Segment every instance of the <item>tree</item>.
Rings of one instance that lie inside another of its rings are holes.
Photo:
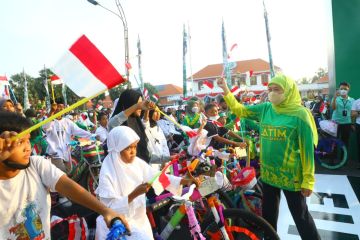
[[[306,84],[310,83],[310,81],[307,77],[303,77],[300,81],[300,84]]]
[[[316,73],[312,78],[312,81],[310,82],[315,83],[320,79],[328,74],[327,70],[323,68],[320,67],[320,69],[319,67]]]
[[[35,102],[38,98],[38,97],[36,93],[36,86],[35,88],[36,83],[35,79],[29,75],[25,73],[17,73],[19,74],[15,74],[10,77],[10,85],[18,102],[20,102],[23,106],[24,100],[24,90],[25,76],[27,81],[28,96],[30,103],[31,104],[35,103]]]
[[[148,91],[149,96],[151,96],[158,93],[158,89],[150,83],[144,83],[144,86]]]

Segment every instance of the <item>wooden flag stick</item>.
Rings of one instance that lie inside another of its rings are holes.
[[[93,98],[94,98],[100,95],[109,89],[106,89],[99,92],[92,96],[85,98],[82,99],[68,107],[57,113],[42,121],[23,131],[12,138],[12,140],[13,140],[24,137],[26,135],[57,118],[70,111],[86,103]]]

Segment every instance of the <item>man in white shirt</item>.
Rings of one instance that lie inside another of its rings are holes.
[[[358,158],[359,164],[358,169],[360,169],[360,98],[353,102],[351,110],[351,116],[354,118],[356,118],[355,124],[356,130],[357,141],[358,147],[357,146],[358,154]]]
[[[92,134],[80,128],[73,122],[69,119],[60,117],[42,127],[46,135],[46,140],[48,143],[48,147],[46,152],[51,156],[54,156],[52,163],[62,170],[66,172],[66,168],[64,162],[69,162],[71,159],[71,152],[68,143],[70,143],[72,136],[77,136],[87,138],[91,138]],[[57,104],[53,104],[51,109],[50,116],[57,113],[64,109],[64,104],[58,99]]]
[[[104,143],[108,137],[108,129],[107,131],[108,118],[107,114],[104,112],[100,112],[98,115],[98,117],[99,127],[96,129],[95,134],[99,136],[101,142]]]

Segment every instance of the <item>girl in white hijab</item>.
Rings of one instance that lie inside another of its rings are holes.
[[[116,211],[125,215],[128,220],[132,232],[136,232],[140,229],[146,237],[142,239],[153,239],[151,226],[146,214],[146,201],[145,194],[150,187],[147,183],[159,172],[154,169],[144,161],[136,156],[137,143],[140,139],[134,130],[126,126],[119,126],[112,129],[109,134],[107,142],[108,146],[108,155],[105,159],[102,165],[99,178],[99,185],[96,191],[101,201],[108,207]],[[168,175],[171,184],[165,189],[176,195],[180,195],[182,191],[181,185],[190,184],[194,181],[190,179],[181,179],[183,178]],[[96,236],[97,239],[105,239],[108,230],[102,217],[98,217],[97,221]],[[141,239],[138,235],[135,239]]]

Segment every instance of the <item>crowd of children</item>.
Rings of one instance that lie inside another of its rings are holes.
[[[230,92],[223,79],[218,79],[218,85],[224,90],[224,97],[216,101],[204,102],[195,97],[187,101],[185,109],[167,109],[165,118],[163,108],[144,98],[138,90],[126,89],[114,103],[113,109],[103,109],[99,111],[73,112],[58,118],[44,125],[38,130],[19,139],[15,136],[35,123],[40,122],[65,108],[63,102],[59,100],[45,114],[42,110],[28,109],[23,114],[21,108],[14,105],[11,100],[0,99],[0,200],[3,206],[0,215],[0,235],[8,239],[23,239],[27,236],[31,239],[50,238],[50,204],[49,191],[57,191],[62,195],[89,208],[102,215],[97,220],[96,236],[100,239],[105,239],[110,221],[116,216],[120,217],[129,229],[142,235],[144,239],[152,239],[150,224],[145,213],[145,200],[151,186],[147,183],[160,171],[159,166],[169,160],[171,155],[185,148],[189,142],[189,137],[183,131],[182,126],[206,133],[210,146],[215,149],[230,147],[246,148],[250,144],[247,137],[250,133],[257,132],[260,138],[261,179],[264,187],[263,198],[263,216],[276,230],[280,197],[283,190],[300,235],[304,239],[320,239],[314,222],[307,208],[305,198],[311,195],[314,185],[314,147],[317,143],[317,131],[313,115],[321,114],[322,100],[319,96],[311,111],[303,106],[298,90],[294,81],[283,75],[278,75],[270,81],[268,88],[269,96],[260,96],[248,101],[242,102]],[[99,201],[67,176],[67,162],[72,160],[69,143],[75,136],[89,138],[96,138],[106,146],[108,154],[103,161],[99,177],[99,185],[96,191]],[[170,184],[166,189],[175,194],[181,193],[181,186],[193,183],[195,179],[170,176]],[[341,108],[343,116],[348,107],[339,108],[344,103],[337,99],[332,102],[334,111]],[[31,147],[42,146],[42,151],[36,153]],[[51,160],[41,155],[51,155]]]

